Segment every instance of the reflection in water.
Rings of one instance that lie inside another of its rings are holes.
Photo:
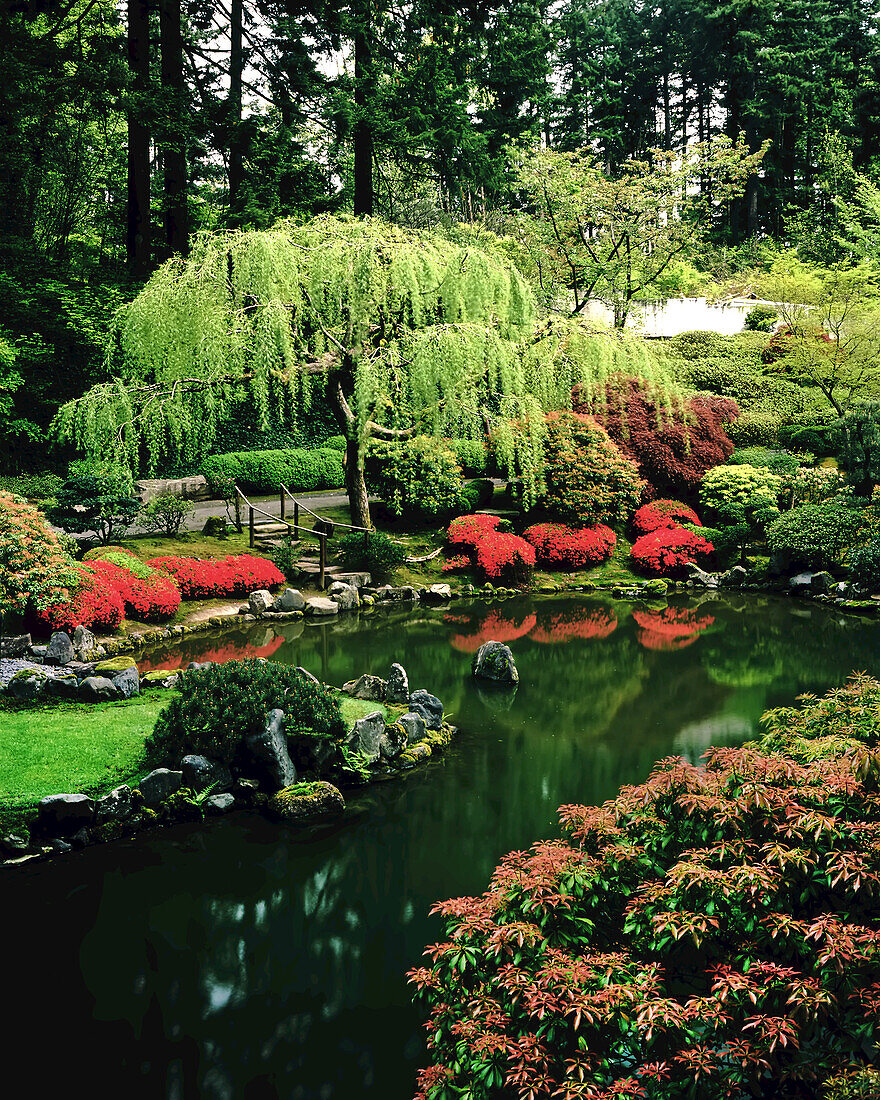
[[[179,650],[152,655],[154,668],[252,652],[306,667],[330,682],[341,683],[363,672],[385,674],[394,659],[407,665],[412,686],[434,689],[463,732],[444,758],[395,781],[351,795],[342,825],[284,833],[260,818],[242,814],[205,827],[182,826],[147,839],[94,848],[47,865],[3,873],[7,989],[15,990],[13,1021],[5,1029],[6,1048],[26,1053],[34,1092],[43,1094],[50,1079],[87,1080],[93,1096],[311,1100],[403,1100],[410,1096],[424,1044],[403,976],[441,929],[426,910],[435,899],[481,891],[500,856],[555,831],[555,808],[564,801],[603,802],[623,783],[643,781],[653,761],[674,751],[696,760],[709,744],[737,743],[753,733],[762,710],[841,682],[853,667],[878,672],[871,623],[839,620],[818,606],[806,620],[796,603],[740,595],[700,597],[659,612],[594,598],[511,600],[493,608],[459,602],[448,611],[390,609],[362,624],[355,617],[330,625],[258,626],[213,640],[190,636]],[[521,677],[516,694],[488,690],[470,679],[470,656],[481,640],[511,637]]]

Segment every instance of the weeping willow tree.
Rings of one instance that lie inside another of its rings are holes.
[[[413,233],[374,219],[325,218],[298,225],[283,221],[269,230],[203,235],[195,241],[190,257],[168,260],[134,301],[117,314],[108,349],[108,364],[115,381],[96,387],[59,410],[56,431],[92,456],[123,458],[136,470],[143,463],[152,468],[165,457],[194,461],[210,450],[216,428],[234,393],[246,385],[264,426],[283,414],[306,417],[316,385],[322,387],[346,441],[346,485],[354,524],[371,526],[363,473],[366,442],[372,437],[403,441],[417,432],[475,437],[492,430],[502,464],[522,475],[527,498],[540,491],[545,410],[567,407],[574,384],[591,388],[618,371],[670,380],[659,357],[623,337],[588,335],[578,322],[537,323],[535,298],[520,274],[489,241],[478,248],[437,235]]]

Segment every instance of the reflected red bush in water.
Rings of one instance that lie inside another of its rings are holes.
[[[537,624],[537,616],[533,613],[528,615],[523,621],[518,623],[496,611],[492,611],[482,622],[474,624],[475,628],[474,633],[464,633],[453,635],[450,640],[452,646],[462,652],[475,653],[481,645],[488,641],[508,642],[526,636]],[[445,616],[445,622],[460,622],[459,616]]]
[[[545,617],[529,636],[533,641],[543,644],[555,644],[567,642],[573,639],[589,640],[606,638],[615,631],[618,625],[618,620],[613,610],[606,608],[595,608],[578,613],[565,612]]]
[[[669,651],[682,649],[692,644],[715,620],[713,616],[700,612],[696,609],[668,607],[657,611],[635,610],[632,616],[640,628],[637,634],[637,640],[644,648],[661,651]]]
[[[270,658],[284,643],[285,639],[283,635],[279,635],[263,646],[254,646],[249,643],[246,637],[223,639],[213,646],[203,649],[196,648],[197,643],[173,651],[164,656],[145,655],[137,662],[141,673],[162,669],[178,669],[186,667],[191,661],[203,662],[208,661],[221,664],[231,660],[247,658]]]

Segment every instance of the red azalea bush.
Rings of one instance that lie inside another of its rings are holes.
[[[642,646],[652,650],[667,651],[681,649],[690,645],[715,621],[714,617],[689,608],[667,607],[656,611],[634,610],[632,616],[641,629],[637,632],[637,639]]]
[[[130,617],[142,622],[160,622],[171,618],[177,611],[181,602],[181,592],[174,578],[166,575],[158,574],[148,579],[131,578],[125,598],[126,610]]]
[[[125,615],[123,597],[114,585],[108,582],[106,574],[94,569],[94,563],[76,567],[79,578],[77,586],[68,590],[71,594],[69,599],[56,603],[40,611],[38,618],[53,631],[60,630],[71,632],[79,625],[107,632],[117,631]]]
[[[573,393],[573,406],[580,412],[591,412],[624,454],[630,456],[649,485],[650,496],[683,497],[695,496],[706,470],[725,463],[735,448],[725,427],[739,416],[739,408],[733,400],[710,394],[702,394],[689,398],[682,408],[667,410],[649,384],[641,380],[627,377],[613,380],[607,384],[603,402],[586,402],[577,387]]]
[[[565,836],[504,857],[482,897],[453,899],[434,907],[446,920],[446,938],[427,949],[428,963],[409,974],[429,1008],[428,1043],[434,1064],[420,1074],[419,1100],[577,1098],[582,1100],[776,1097],[781,1100],[818,1096],[825,1078],[874,1059],[880,1020],[880,765],[876,721],[866,724],[861,706],[853,715],[864,742],[844,755],[803,762],[796,747],[769,753],[754,746],[712,749],[699,767],[675,757],[658,763],[646,784],[626,788],[604,807],[562,806],[560,816]],[[833,733],[839,723],[830,717],[812,737]],[[793,729],[781,711],[788,745],[797,745]]]
[[[72,559],[64,550],[42,513],[22,498],[13,494],[0,493],[0,615],[26,614],[56,605],[67,600],[72,589],[77,585],[79,575]]]
[[[534,642],[542,644],[555,644],[567,642],[574,639],[587,640],[603,639],[611,635],[618,627],[618,620],[613,610],[606,608],[596,608],[588,611],[566,612],[545,616],[540,624],[529,635]]]
[[[614,532],[602,523],[590,528],[575,529],[561,524],[544,523],[530,526],[523,533],[523,538],[535,547],[537,559],[540,564],[549,568],[559,568],[571,570],[580,569],[603,562],[611,556],[617,540]]]
[[[256,556],[244,554],[220,559],[200,559],[181,557],[169,557],[150,559],[150,565],[171,575],[178,583],[183,599],[190,600],[245,595],[257,589],[274,587],[284,582],[284,576],[272,562]]]
[[[633,517],[633,529],[637,535],[646,534],[664,528],[672,528],[688,524],[696,526],[703,526],[695,511],[687,505],[679,501],[664,499],[658,499],[644,505],[636,511]]]
[[[496,530],[502,521],[500,515],[476,514],[459,516],[451,521],[447,530],[446,540],[450,546],[474,549],[483,537],[488,533]]]
[[[466,554],[451,556],[445,560],[441,568],[441,573],[448,573],[459,570],[468,568],[472,562]]]
[[[631,559],[638,568],[656,575],[671,575],[679,571],[688,563],[698,564],[705,563],[705,559],[714,552],[713,544],[697,533],[681,528],[663,528],[644,535],[637,539],[631,549]]]
[[[536,561],[535,548],[519,536],[491,531],[477,542],[475,559],[476,564],[487,578],[499,579],[505,576],[515,583],[520,584],[528,583]]]

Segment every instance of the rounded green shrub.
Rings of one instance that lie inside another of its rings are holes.
[[[736,449],[727,462],[731,465],[746,465],[759,469],[765,469],[783,479],[791,478],[795,475],[802,464],[798,456],[787,451],[759,446],[753,446]]]
[[[816,568],[833,566],[840,563],[846,551],[857,542],[865,524],[864,514],[837,503],[800,505],[783,514],[767,528],[767,543],[773,553],[784,555],[790,562]]]
[[[488,463],[488,448],[486,442],[482,439],[458,438],[451,438],[446,441],[454,452],[463,471],[466,475],[477,476],[485,474]]]
[[[271,662],[249,659],[185,671],[178,680],[178,692],[160,715],[145,745],[145,759],[152,766],[176,766],[186,754],[200,754],[231,765],[239,762],[243,755],[245,738],[264,729],[269,711],[280,707],[285,713],[285,731],[289,734],[309,732],[322,737],[341,738],[346,730],[338,698],[329,690],[291,667]]]
[[[459,510],[463,484],[460,465],[453,450],[446,441],[422,435],[403,442],[373,441],[369,446],[367,473],[371,488],[382,498],[394,515],[410,517],[419,520],[445,519]]]
[[[405,562],[407,555],[405,548],[393,541],[383,532],[374,531],[369,533],[353,532],[339,539],[337,545],[340,559],[347,569],[355,571],[361,570],[366,571],[377,577],[387,577],[394,569]]]
[[[852,580],[873,591],[880,589],[880,538],[874,538],[868,543],[855,549],[850,553],[849,560]]]
[[[777,311],[774,307],[765,305],[757,305],[750,310],[745,319],[744,324],[745,330],[766,333],[771,332],[779,316]]]

